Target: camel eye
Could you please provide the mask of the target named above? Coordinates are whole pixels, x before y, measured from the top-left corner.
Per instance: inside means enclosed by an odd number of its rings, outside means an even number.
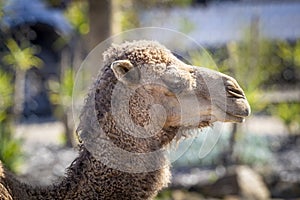
[[[155,64],[153,67],[154,71],[158,72],[162,72],[166,70],[166,64],[165,63],[161,63],[159,64]]]
[[[186,88],[187,82],[184,77],[184,75],[182,72],[182,70],[179,70],[174,67],[169,67],[166,72],[162,75],[162,79],[163,81],[169,89],[171,91],[175,93],[179,93],[180,92],[185,88]]]

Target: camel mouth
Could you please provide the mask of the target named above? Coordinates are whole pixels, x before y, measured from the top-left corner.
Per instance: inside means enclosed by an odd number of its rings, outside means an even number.
[[[224,113],[226,114],[224,122],[228,122],[241,123],[245,121],[245,118],[248,116],[241,116],[232,114],[228,112]]]
[[[244,122],[246,117],[250,116],[250,106],[245,94],[245,93],[238,83],[234,78],[220,72],[212,70],[205,68],[193,66],[193,77],[195,77],[196,84],[195,85],[194,90],[200,103],[199,106],[201,107],[200,114],[210,115],[211,119],[210,122],[220,121],[221,122],[228,122],[239,123]],[[209,108],[203,109],[206,105],[206,107],[211,107],[211,111]],[[206,100],[210,103],[203,104]]]
[[[245,96],[244,96],[240,98],[231,99],[232,101],[226,106],[216,105],[218,112],[215,114],[219,117],[216,118],[219,118],[219,121],[226,122],[241,123],[245,121],[245,118],[249,116],[251,112],[251,109],[249,104]]]
[[[232,111],[228,111],[228,110],[224,112],[225,114],[225,118],[224,122],[230,122],[241,123],[245,121],[245,118],[249,116],[251,112],[250,107],[248,101],[244,98],[239,100],[242,100],[243,104],[239,103],[239,106],[235,107],[240,109],[235,109]]]
[[[198,124],[198,128],[201,128],[207,126],[207,124],[211,124],[217,121],[224,122],[238,123],[242,123],[246,120],[244,119],[248,116],[244,116],[233,114],[229,112],[222,112],[222,114],[215,115],[215,114],[204,116],[202,116]]]

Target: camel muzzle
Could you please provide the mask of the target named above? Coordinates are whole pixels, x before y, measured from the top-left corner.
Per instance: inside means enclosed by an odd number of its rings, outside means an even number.
[[[205,99],[210,101],[211,107],[211,114],[217,121],[230,122],[243,122],[245,117],[249,116],[251,111],[250,106],[248,102],[244,92],[235,79],[225,74],[206,68],[193,66],[193,73],[196,79],[196,87],[194,91],[197,95],[199,99]]]

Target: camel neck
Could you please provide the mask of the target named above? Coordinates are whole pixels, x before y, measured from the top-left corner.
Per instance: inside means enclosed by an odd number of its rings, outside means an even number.
[[[19,196],[15,196],[14,199],[28,200],[29,199],[56,199],[60,200],[71,199],[101,199],[105,200],[114,199],[147,199],[151,199],[156,195],[158,190],[167,185],[170,175],[168,166],[154,171],[141,173],[130,173],[111,168],[108,167],[101,162],[97,160],[83,147],[81,147],[80,154],[67,170],[66,175],[59,184],[45,187],[38,187],[34,188],[30,186],[21,184],[20,187],[20,191],[24,191]],[[27,194],[23,194],[25,190]]]
[[[151,171],[137,173],[127,172],[109,167],[93,157],[85,147],[81,147],[80,154],[66,171],[66,177],[64,177],[60,183],[49,186],[41,187],[35,187],[25,184],[19,182],[15,179],[11,179],[7,181],[7,188],[11,188],[12,198],[22,200],[34,200],[55,199],[59,200],[72,199],[101,199],[105,200],[114,199],[121,199],[128,200],[132,199],[143,200],[151,199],[156,195],[159,190],[167,185],[170,177],[169,166],[167,166]]]
[[[98,191],[93,191],[94,188],[90,188],[87,186],[93,186],[96,188],[97,185],[93,184],[98,177],[96,176],[97,174],[95,169],[95,163],[94,159],[90,154],[84,147],[80,147],[80,151],[79,156],[75,159],[66,172],[66,176],[61,178],[60,182],[52,185],[40,187],[39,186],[35,187],[23,184],[20,186],[24,188],[22,191],[26,191],[26,195],[15,198],[18,199],[55,199],[59,200],[68,199],[76,199],[80,196],[87,199],[91,199],[91,197],[96,197],[101,194],[96,192]]]

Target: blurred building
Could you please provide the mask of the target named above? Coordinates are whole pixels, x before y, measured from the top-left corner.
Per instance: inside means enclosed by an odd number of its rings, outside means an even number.
[[[232,1],[212,0],[207,2],[207,6],[203,7],[199,6],[199,2],[193,6],[189,7],[170,9],[164,9],[164,12],[160,9],[149,9],[141,13],[140,14],[140,26],[154,26],[168,28],[175,30],[181,31],[194,39],[201,44],[207,46],[221,45],[233,41],[241,40],[244,36],[246,27],[248,29],[253,21],[254,20],[258,22],[259,29],[258,33],[260,37],[264,37],[272,39],[289,40],[295,40],[300,38],[300,1],[282,1],[266,0],[260,1],[240,0]]]
[[[52,114],[52,108],[48,94],[47,82],[49,79],[60,80],[61,64],[62,54],[68,46],[66,42],[71,36],[72,28],[68,21],[65,18],[61,9],[50,7],[42,0],[7,0],[4,5],[2,21],[0,23],[3,40],[7,37],[11,37],[21,44],[23,40],[27,40],[38,48],[37,56],[43,61],[43,66],[41,67],[32,66],[29,70],[26,71],[25,79],[23,112],[22,114],[25,119],[30,118],[49,118]]]

